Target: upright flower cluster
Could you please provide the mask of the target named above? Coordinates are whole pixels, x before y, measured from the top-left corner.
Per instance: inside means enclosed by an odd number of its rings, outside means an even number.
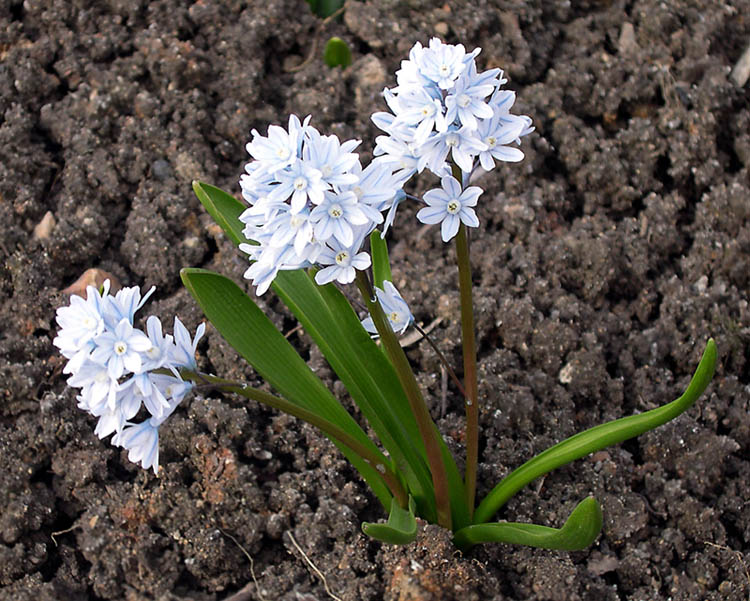
[[[266,137],[253,130],[253,140],[247,144],[247,150],[254,160],[247,164],[240,182],[244,199],[251,205],[239,218],[245,224],[244,235],[256,244],[244,244],[240,247],[253,262],[244,275],[254,282],[258,296],[266,291],[280,270],[291,270],[317,265],[324,267],[316,274],[316,282],[323,284],[336,280],[342,283],[350,283],[355,278],[355,269],[362,270],[370,266],[370,255],[360,251],[364,239],[383,219],[381,212],[391,207],[404,182],[389,165],[382,163],[372,164],[363,169],[357,154],[352,151],[361,143],[353,139],[343,143],[335,136],[325,136],[309,125],[310,116],[302,122],[292,114],[286,130],[278,125],[270,125]]]
[[[478,72],[475,61],[480,49],[467,53],[462,45],[448,45],[433,37],[427,49],[417,42],[397,73],[397,88],[385,89],[384,95],[391,112],[377,112],[372,117],[373,122],[387,134],[377,137],[374,163],[388,165],[400,177],[406,179],[426,168],[442,178],[443,189],[432,195],[428,210],[420,211],[419,219],[425,223],[443,222],[443,239],[447,241],[455,235],[460,221],[472,228],[479,224],[471,207],[475,205],[481,189],[471,187],[469,195],[462,196],[461,186],[465,186],[474,170],[479,166],[488,171],[494,167],[496,161],[520,161],[524,155],[514,144],[533,130],[530,117],[509,114],[516,97],[514,92],[500,89],[507,81],[499,68]],[[462,182],[446,178],[452,174],[449,160],[462,171]]]
[[[177,317],[174,322],[174,336],[163,334],[160,320],[154,316],[148,317],[146,333],[134,327],[134,316],[153,292],[153,287],[142,297],[139,287],[124,288],[113,296],[109,294],[110,281],[106,281],[101,292],[92,286],[88,286],[86,299],[73,295],[69,306],[57,309],[57,323],[61,328],[53,343],[68,360],[62,373],[71,374],[67,384],[80,390],[77,406],[99,418],[95,432],[101,439],[113,433],[112,444],[128,449],[130,460],[158,472],[158,427],[169,417],[193,385],[183,380],[177,370],[182,367],[197,369],[194,356],[197,343],[206,328],[204,324],[199,325],[194,340]],[[151,417],[139,423],[131,423],[143,406]],[[174,375],[153,372],[167,369]]]

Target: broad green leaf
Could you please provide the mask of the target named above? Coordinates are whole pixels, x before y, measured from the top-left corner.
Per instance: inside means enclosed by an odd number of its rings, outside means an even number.
[[[365,446],[377,451],[376,447],[356,422],[330,392],[252,299],[233,282],[224,276],[205,270],[188,268],[181,271],[183,283],[198,303],[206,316],[230,345],[238,351],[268,383],[287,399],[333,423],[347,432]],[[337,445],[361,473],[385,507],[389,506],[391,495],[377,472],[358,456],[342,445]]]
[[[594,497],[588,497],[578,504],[564,524],[560,529],[531,524],[504,522],[477,524],[468,526],[456,532],[454,536],[454,542],[460,549],[465,550],[478,543],[497,542],[525,545],[538,548],[571,551],[584,549],[593,543],[602,528],[602,513],[599,504]]]
[[[333,68],[339,66],[343,68],[352,65],[352,55],[348,45],[345,41],[338,37],[331,37],[328,41],[324,49],[323,59],[327,66]]]
[[[411,542],[416,538],[417,532],[417,522],[415,516],[415,506],[413,498],[409,496],[408,508],[401,508],[394,497],[391,501],[391,505],[389,517],[386,524],[364,522],[362,525],[363,532],[370,537],[380,541],[392,544],[407,544]]]
[[[388,281],[393,282],[386,241],[381,236],[381,232],[375,229],[370,236],[370,246],[372,261],[373,285],[383,290],[383,281]]]
[[[699,364],[685,392],[675,401],[641,414],[626,417],[594,427],[571,437],[551,447],[525,463],[507,476],[487,495],[475,512],[474,520],[475,524],[489,521],[502,506],[522,488],[537,478],[555,469],[594,452],[637,436],[664,424],[678,416],[692,406],[708,386],[714,374],[717,357],[717,349],[713,339],[709,339]]]

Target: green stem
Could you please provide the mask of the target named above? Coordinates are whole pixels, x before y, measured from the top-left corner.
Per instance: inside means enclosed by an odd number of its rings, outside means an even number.
[[[559,467],[604,448],[627,440],[666,423],[690,408],[701,395],[712,379],[717,357],[717,349],[713,339],[709,339],[699,364],[684,394],[672,402],[641,414],[626,417],[591,428],[551,447],[525,463],[507,476],[487,495],[477,509],[474,518],[474,524],[488,522],[502,506],[522,488],[537,478]]]
[[[456,253],[459,272],[460,300],[462,335],[465,393],[466,433],[466,458],[465,485],[468,508],[471,516],[474,510],[478,456],[478,439],[479,435],[478,412],[477,358],[473,314],[472,291],[472,282],[468,235],[465,225],[461,223],[456,239]]]
[[[199,384],[206,383],[223,391],[232,392],[251,400],[259,402],[309,423],[361,456],[364,461],[376,469],[387,485],[401,507],[408,507],[408,495],[397,475],[390,466],[390,461],[379,452],[366,447],[340,427],[312,412],[276,395],[215,376],[192,371],[187,369],[180,369],[180,375],[185,379]]]
[[[438,524],[450,530],[452,523],[447,474],[437,437],[438,434],[406,356],[379,303],[366,273],[362,271],[356,271],[357,285],[380,337],[382,343],[392,363],[409,402],[423,440],[427,457],[431,472],[435,497]]]

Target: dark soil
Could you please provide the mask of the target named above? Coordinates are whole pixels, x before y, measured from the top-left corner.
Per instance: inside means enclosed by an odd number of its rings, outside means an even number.
[[[750,40],[750,0],[485,0],[433,3],[422,0],[350,1],[342,19],[326,26],[323,36],[339,35],[352,45],[355,63],[346,70],[324,68],[318,56],[294,73],[313,45],[319,22],[303,0],[187,2],[177,0],[5,0],[0,3],[0,254],[0,598],[10,600],[192,600],[253,599],[312,600],[329,598],[324,585],[293,543],[290,533],[341,600],[747,600],[750,595],[750,305],[750,92],[731,83],[728,74]],[[200,265],[241,278],[245,262],[202,210],[189,186],[197,178],[237,192],[250,130],[311,113],[319,130],[361,140],[370,149],[377,133],[368,116],[385,106],[379,95],[414,42],[437,34],[449,42],[482,47],[479,68],[503,67],[518,94],[517,111],[531,116],[538,131],[524,140],[525,162],[499,168],[482,179],[481,226],[473,238],[482,407],[480,494],[533,454],[581,429],[669,401],[683,390],[709,336],[716,338],[721,360],[714,382],[695,408],[663,428],[554,472],[513,499],[500,518],[559,526],[576,503],[592,492],[604,507],[605,529],[587,552],[559,553],[493,544],[460,557],[446,532],[429,525],[408,548],[384,546],[361,535],[359,523],[384,517],[380,506],[339,453],[314,429],[270,410],[217,394],[189,399],[162,430],[161,471],[157,478],[93,435],[94,420],[77,409],[53,345],[55,308],[68,302],[62,291],[91,266],[108,270],[125,285],[159,286],[146,310],[169,322],[176,313],[193,329],[203,317],[179,281],[179,268]],[[406,206],[390,241],[396,282],[422,323],[443,318],[433,335],[450,360],[460,365],[455,259],[435,228],[423,230]],[[450,386],[442,415],[440,364],[423,342],[408,350],[443,431],[458,451],[463,435],[461,399]],[[212,328],[199,349],[199,365],[218,374],[256,379]],[[301,351],[344,399],[329,370],[304,335],[294,337]],[[260,302],[286,331],[296,325],[270,294]]]

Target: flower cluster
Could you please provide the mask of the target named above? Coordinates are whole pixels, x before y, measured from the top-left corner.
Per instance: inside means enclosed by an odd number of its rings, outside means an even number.
[[[519,162],[524,156],[521,150],[511,145],[533,130],[529,116],[509,114],[516,97],[513,91],[500,89],[506,81],[500,68],[478,73],[475,60],[481,49],[467,53],[462,45],[448,45],[433,37],[427,49],[417,42],[397,73],[397,87],[384,90],[384,95],[391,112],[377,112],[372,117],[373,122],[388,135],[380,135],[376,140],[375,163],[389,166],[404,180],[426,168],[442,178],[443,190],[432,195],[439,209],[426,197],[431,208],[421,210],[418,216],[423,223],[442,223],[443,241],[448,241],[458,230],[459,221],[470,227],[475,227],[479,224],[473,210],[463,208],[474,206],[482,189],[470,188],[472,192],[464,198],[460,187],[467,184],[477,166],[489,172],[494,166],[495,160]],[[462,171],[462,182],[452,179],[460,188],[444,178],[451,175],[449,159]]]
[[[280,270],[293,270],[315,265],[324,267],[315,275],[320,285],[336,280],[342,284],[354,281],[355,271],[369,268],[371,257],[360,249],[365,238],[383,219],[381,212],[392,207],[404,181],[388,164],[374,163],[363,169],[357,154],[352,151],[361,143],[353,139],[342,143],[335,135],[324,136],[309,124],[310,116],[302,122],[292,114],[287,129],[276,125],[269,126],[266,137],[253,130],[253,140],[247,144],[247,151],[255,160],[247,164],[240,182],[244,199],[251,205],[239,218],[245,225],[243,234],[255,244],[244,244],[240,247],[253,262],[244,275],[254,282],[258,296],[266,291]]]
[[[101,292],[92,286],[88,286],[86,300],[73,294],[70,305],[57,309],[57,322],[61,329],[53,342],[68,361],[62,373],[70,374],[67,384],[80,389],[77,406],[99,418],[95,432],[100,439],[115,433],[111,443],[129,450],[129,460],[158,472],[158,427],[169,417],[193,385],[183,380],[177,370],[182,367],[196,370],[195,356],[196,344],[205,331],[205,324],[199,325],[194,340],[177,317],[174,322],[174,336],[163,334],[161,321],[155,316],[148,317],[146,333],[134,327],[134,316],[153,292],[153,287],[142,297],[139,287],[124,288],[113,296],[109,294],[109,283],[107,279]],[[129,421],[137,416],[143,406],[151,417],[139,423]]]

